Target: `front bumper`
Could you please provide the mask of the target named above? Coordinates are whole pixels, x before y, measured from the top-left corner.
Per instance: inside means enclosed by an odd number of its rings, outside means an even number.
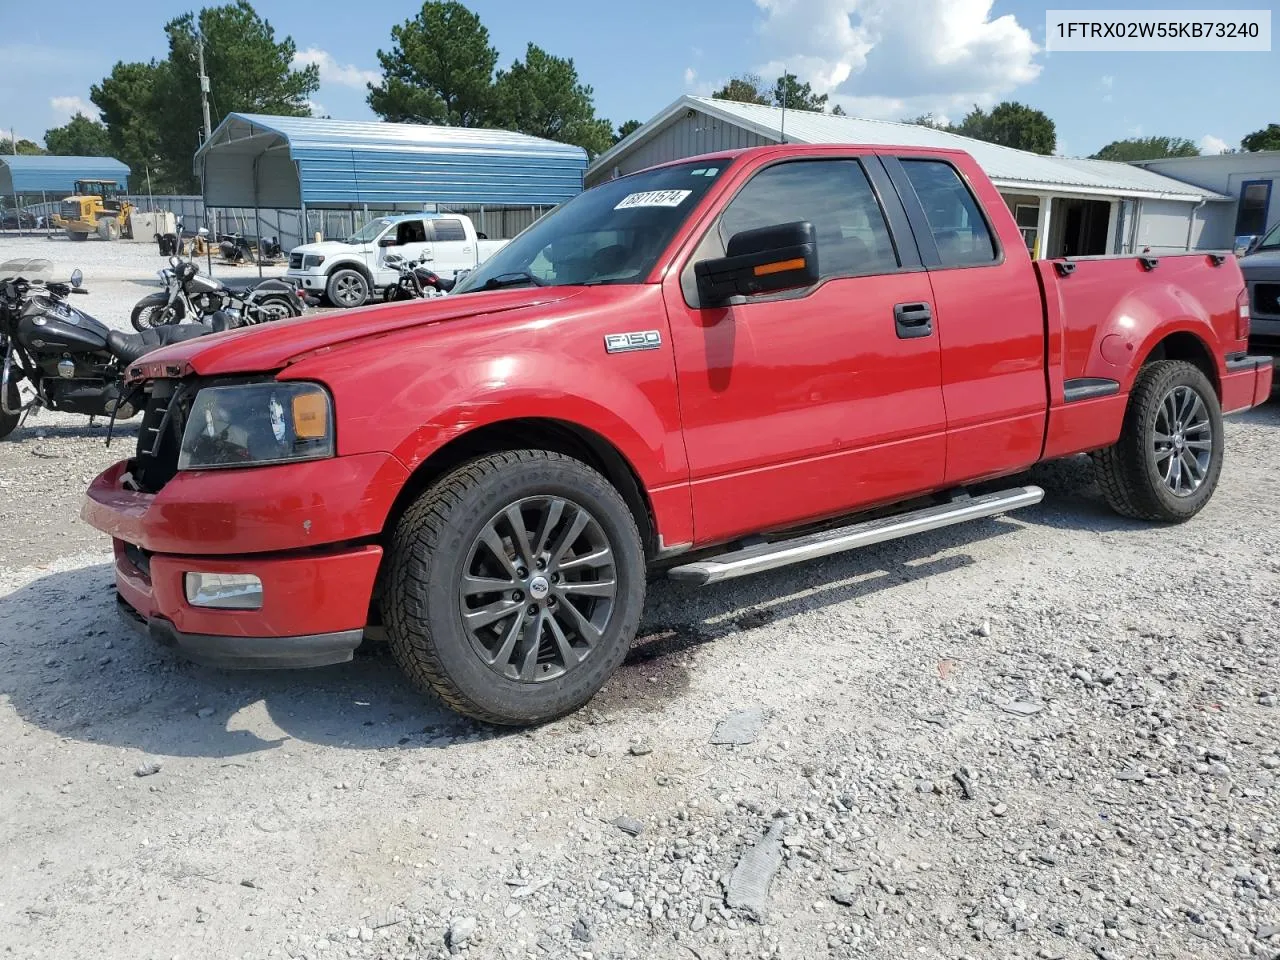
[[[362,631],[357,630],[288,638],[250,638],[182,633],[176,630],[170,622],[159,618],[146,620],[118,594],[117,599],[118,611],[126,624],[161,645],[176,648],[194,662],[211,667],[225,669],[266,669],[301,668],[325,666],[349,661],[362,639]]]
[[[326,290],[327,276],[321,271],[299,270],[289,269],[285,275],[286,279],[296,283],[303,289],[320,295]]]
[[[114,540],[118,604],[125,619],[162,644],[178,648],[196,662],[221,668],[252,669],[320,666],[349,661],[363,634],[382,551],[375,545],[289,556],[218,558],[150,554],[120,540]],[[263,582],[263,606],[256,610],[232,610],[192,606],[185,597],[184,578],[188,571],[223,573],[253,573]]]
[[[130,460],[115,464],[91,483],[81,513],[85,520],[114,539],[117,590],[123,602],[157,639],[179,647],[201,662],[236,667],[312,666],[349,660],[366,624],[383,549],[374,542],[408,473],[395,456],[367,454],[248,469],[180,472],[156,494],[129,489]],[[187,572],[253,574],[262,582],[262,606],[255,610],[215,609],[190,604],[183,585]]]
[[[1222,378],[1222,413],[1227,414],[1242,411],[1266,402],[1270,396],[1274,373],[1273,357],[1248,355],[1226,361],[1226,373]]]

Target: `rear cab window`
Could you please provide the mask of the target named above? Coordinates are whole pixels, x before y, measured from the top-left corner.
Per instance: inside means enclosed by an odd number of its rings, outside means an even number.
[[[467,240],[465,229],[461,221],[453,218],[442,218],[431,221],[434,242],[448,242],[463,241]]]
[[[901,166],[923,209],[942,267],[976,266],[994,263],[1000,256],[991,231],[977,200],[951,163],[939,160],[912,159],[900,158]]]

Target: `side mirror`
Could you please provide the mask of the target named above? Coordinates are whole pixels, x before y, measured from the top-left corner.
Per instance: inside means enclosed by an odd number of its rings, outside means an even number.
[[[83,276],[82,272],[78,267],[71,272],[70,283],[73,288],[77,288],[81,287],[83,280]]]
[[[377,242],[377,246],[384,248],[396,246],[397,244],[396,238],[394,234],[389,233],[379,238]]]
[[[815,229],[808,220],[738,232],[729,240],[725,257],[695,263],[695,273],[700,301],[703,306],[720,305],[737,296],[750,296],[773,291],[806,286],[816,283],[819,278],[818,254]]]

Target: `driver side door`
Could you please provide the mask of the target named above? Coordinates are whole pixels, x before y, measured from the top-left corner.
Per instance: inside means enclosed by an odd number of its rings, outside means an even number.
[[[826,155],[767,163],[742,184],[679,270],[671,270],[664,285],[676,363],[684,434],[690,467],[695,545],[723,542],[745,534],[794,525],[938,487],[943,481],[946,445],[938,335],[929,323],[915,321],[931,311],[932,293],[900,201],[876,157]],[[744,230],[807,220],[817,231],[818,284],[733,300],[724,306],[703,307],[691,278],[696,261],[722,257],[730,237]]]
[[[380,287],[396,283],[400,272],[386,264],[386,256],[393,254],[410,262],[416,261],[425,254],[430,261],[432,249],[425,221],[421,219],[398,221],[385,235],[378,248],[378,273],[377,282]],[[387,240],[391,241],[388,245],[382,246]]]

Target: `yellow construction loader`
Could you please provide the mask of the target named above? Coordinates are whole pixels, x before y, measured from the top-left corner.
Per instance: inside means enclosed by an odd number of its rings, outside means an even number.
[[[106,180],[79,180],[74,183],[75,194],[61,201],[60,212],[53,217],[54,223],[63,229],[71,240],[82,241],[94,233],[106,240],[114,240],[121,237],[132,238],[131,216],[135,207],[123,197],[124,189],[119,182]]]

